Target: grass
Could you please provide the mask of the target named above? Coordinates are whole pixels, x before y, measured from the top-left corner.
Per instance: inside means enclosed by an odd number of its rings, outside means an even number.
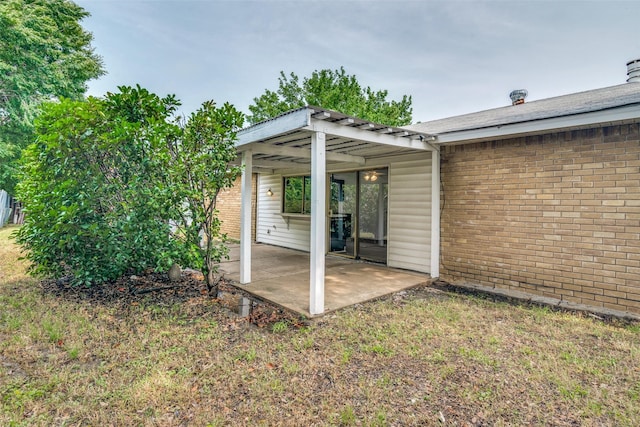
[[[417,291],[399,302],[390,298],[339,311],[298,329],[281,322],[261,329],[239,320],[206,296],[178,304],[105,305],[67,300],[42,292],[36,281],[24,275],[25,264],[16,260],[20,253],[8,237],[11,229],[0,229],[0,426],[108,425],[365,425],[374,426],[397,425],[640,425],[640,327],[619,322],[601,322],[592,318],[543,308],[513,305],[472,296]]]

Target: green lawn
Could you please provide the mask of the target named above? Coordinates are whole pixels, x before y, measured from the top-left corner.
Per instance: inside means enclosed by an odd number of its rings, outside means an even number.
[[[347,309],[311,322],[309,327],[295,328],[282,321],[261,329],[235,317],[206,295],[180,303],[97,304],[93,301],[73,300],[43,292],[37,281],[26,277],[17,249],[8,237],[11,229],[0,229],[0,425],[84,425],[88,426],[171,425],[370,425],[640,425],[640,327],[636,324],[601,322],[591,317],[424,289]]]

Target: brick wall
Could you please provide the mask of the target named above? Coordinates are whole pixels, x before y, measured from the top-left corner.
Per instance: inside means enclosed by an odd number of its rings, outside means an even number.
[[[219,211],[219,216],[222,221],[221,232],[227,234],[228,238],[240,240],[240,222],[241,200],[241,178],[239,177],[235,182],[234,186],[229,189],[220,192],[217,201],[216,206]],[[257,174],[252,174],[252,230],[251,239],[255,242],[256,195]]]
[[[442,148],[443,209],[442,216],[441,277],[454,283],[470,283],[517,290],[587,305],[640,313],[640,151],[639,124],[633,124]]]

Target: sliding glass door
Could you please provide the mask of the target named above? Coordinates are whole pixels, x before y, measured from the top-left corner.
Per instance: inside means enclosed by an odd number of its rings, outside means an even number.
[[[387,256],[387,208],[388,186],[388,174],[387,169],[378,169],[359,172],[358,211],[358,254],[361,258],[386,264]]]
[[[346,172],[331,174],[330,181],[329,227],[330,231],[330,252],[382,263],[386,263],[387,245],[386,231],[387,221],[388,169],[381,169],[353,172]]]
[[[355,233],[356,229],[354,227],[357,216],[357,172],[331,174],[330,185],[329,225],[330,233],[330,252],[356,257],[355,244]]]

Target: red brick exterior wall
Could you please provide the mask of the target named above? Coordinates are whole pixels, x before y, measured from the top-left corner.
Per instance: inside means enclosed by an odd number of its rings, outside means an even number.
[[[240,222],[241,200],[241,178],[239,177],[232,188],[220,192],[216,202],[216,206],[219,211],[219,217],[222,221],[221,232],[227,234],[228,238],[240,240]],[[255,242],[255,230],[256,208],[257,192],[256,194],[257,182],[257,174],[252,174],[252,230],[251,239]]]
[[[471,283],[500,288],[512,289],[587,305],[640,313],[640,124],[633,124],[466,145],[443,147],[442,155],[443,208],[441,222],[441,277],[453,283]]]

